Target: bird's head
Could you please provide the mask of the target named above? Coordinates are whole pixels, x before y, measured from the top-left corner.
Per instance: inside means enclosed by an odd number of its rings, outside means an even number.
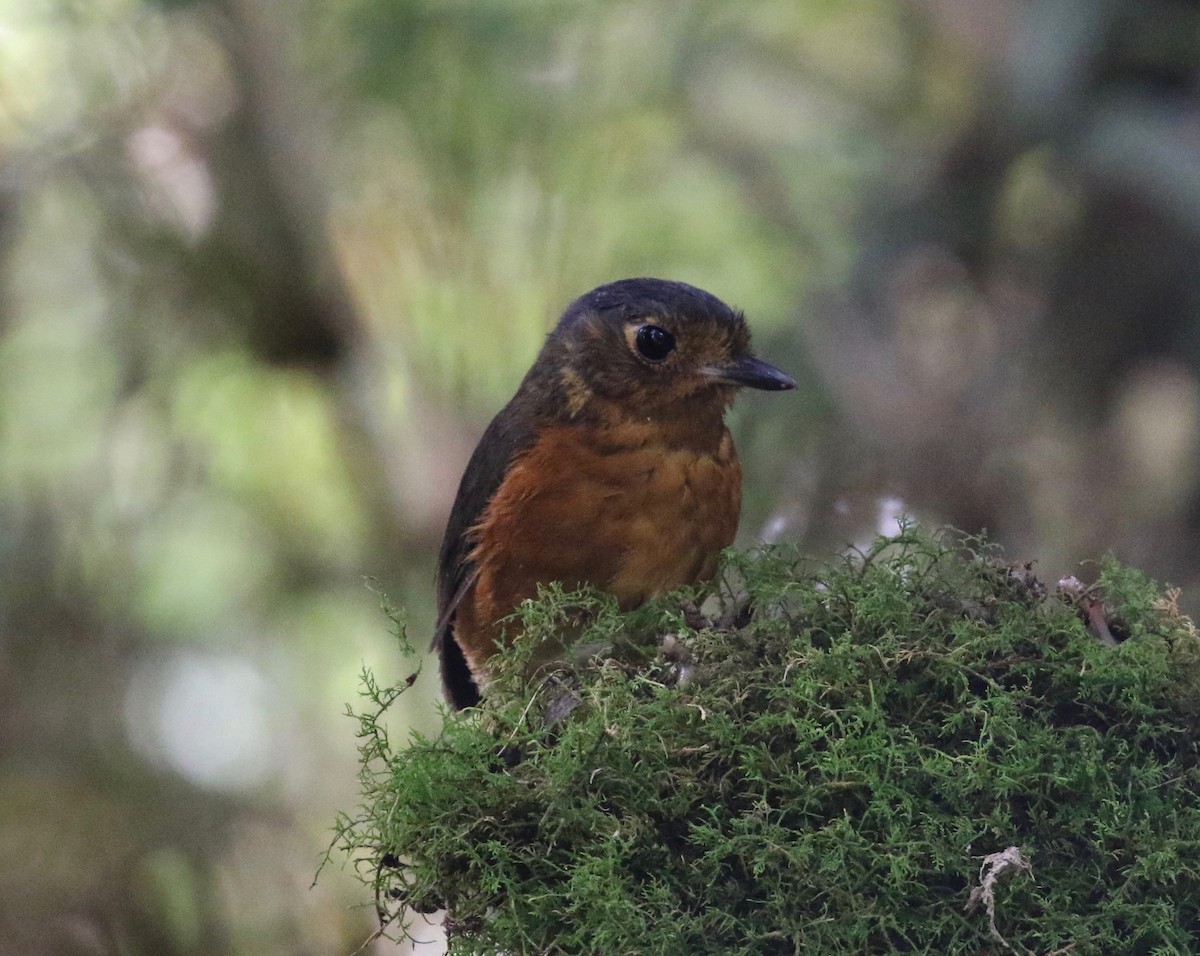
[[[619,281],[594,289],[571,304],[549,337],[534,369],[563,404],[569,417],[633,418],[722,412],[740,387],[775,391],[795,388],[795,382],[781,370],[756,358],[750,351],[750,335],[743,315],[710,294],[687,284],[658,279],[640,278]]]

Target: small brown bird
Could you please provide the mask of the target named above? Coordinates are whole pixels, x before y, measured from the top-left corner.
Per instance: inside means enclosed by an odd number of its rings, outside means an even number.
[[[500,624],[525,599],[535,597],[538,585],[557,580],[570,589],[589,583],[614,595],[623,609],[632,609],[654,595],[714,576],[720,551],[734,541],[741,505],[741,467],[723,415],[739,387],[782,391],[796,387],[790,376],[751,355],[745,317],[711,295],[688,284],[642,277],[600,286],[570,304],[511,400],[486,429],[462,479],[441,547],[437,585],[439,616],[433,644],[439,652],[446,698],[457,709],[476,704],[489,681],[487,664],[500,639],[512,641],[515,627]]]

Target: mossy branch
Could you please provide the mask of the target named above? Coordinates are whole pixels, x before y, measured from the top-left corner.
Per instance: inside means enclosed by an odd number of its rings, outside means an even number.
[[[382,918],[403,933],[412,914],[445,908],[452,953],[790,954],[933,953],[1191,953],[1200,941],[1200,638],[1165,595],[1138,573],[1106,560],[1092,589],[1050,595],[1028,567],[1011,567],[986,544],[932,537],[910,528],[864,552],[819,566],[786,549],[729,553],[722,579],[700,611],[701,593],[677,594],[622,616],[603,595],[549,590],[521,612],[524,646],[503,656],[498,686],[479,710],[447,717],[440,733],[393,748],[377,724],[393,696],[364,674],[362,812],[340,823],[339,840],[377,892]],[[528,676],[533,647],[586,620],[579,644],[604,652]],[[1015,867],[980,890],[980,860],[1010,850],[1033,869]],[[1097,612],[1120,643],[1111,647],[1096,638]],[[963,910],[969,898],[985,899],[988,912]]]

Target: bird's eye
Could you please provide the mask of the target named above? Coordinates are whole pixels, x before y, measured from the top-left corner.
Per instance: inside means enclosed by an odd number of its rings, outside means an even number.
[[[637,329],[635,337],[635,344],[638,351],[643,357],[653,362],[660,362],[666,359],[675,348],[675,337],[668,331],[658,326],[652,325],[643,325]]]

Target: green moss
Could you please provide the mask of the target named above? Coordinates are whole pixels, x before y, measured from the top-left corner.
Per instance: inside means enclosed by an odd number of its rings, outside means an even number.
[[[402,934],[413,910],[449,909],[452,953],[758,954],[965,953],[1190,953],[1200,948],[1200,638],[1149,580],[1107,561],[1092,592],[1121,644],[1099,642],[1075,606],[1046,593],[1026,568],[1009,568],[982,544],[971,550],[909,530],[863,554],[818,567],[785,550],[731,554],[706,618],[694,608],[698,595],[676,595],[622,616],[602,596],[551,591],[521,612],[531,645],[560,633],[565,622],[592,619],[579,643],[612,645],[608,654],[526,680],[528,649],[505,655],[499,689],[478,711],[448,717],[440,733],[391,748],[378,722],[392,695],[369,682],[362,728],[364,807],[355,820],[342,820],[341,842],[361,864],[391,930]],[[983,909],[963,911],[984,856],[1014,845],[1029,859],[1033,873],[1012,872],[995,886],[995,935]]]

